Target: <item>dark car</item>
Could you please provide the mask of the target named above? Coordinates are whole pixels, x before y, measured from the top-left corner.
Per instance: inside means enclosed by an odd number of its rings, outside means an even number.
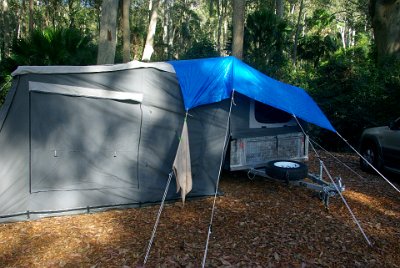
[[[388,170],[395,173],[400,174],[400,117],[386,126],[370,128],[364,130],[361,137],[360,147],[360,151],[363,157],[375,167],[379,170]],[[371,170],[370,166],[360,157],[360,165],[362,170],[367,171]]]

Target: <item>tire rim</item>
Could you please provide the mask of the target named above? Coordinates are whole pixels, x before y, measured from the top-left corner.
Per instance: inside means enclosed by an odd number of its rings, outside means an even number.
[[[364,154],[365,155],[363,155],[366,160],[371,164],[373,164],[375,158],[375,154],[374,154],[373,150],[369,149],[367,149]],[[363,160],[364,164],[367,166],[368,166],[368,162],[367,164],[365,160]]]
[[[298,163],[286,161],[278,161],[280,162],[276,162],[275,161],[274,166],[281,168],[285,168],[292,169],[298,168],[301,166]]]

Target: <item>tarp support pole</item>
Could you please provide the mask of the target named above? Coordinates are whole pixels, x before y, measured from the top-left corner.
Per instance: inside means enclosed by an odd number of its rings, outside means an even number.
[[[157,216],[156,221],[154,225],[152,233],[147,249],[143,264],[143,266],[145,266],[148,260],[151,249],[155,236],[156,232],[159,222],[160,218],[164,205],[165,201],[168,191],[172,176],[174,175],[174,171],[172,171],[169,175],[167,183],[165,189],[164,193],[160,206]],[[189,114],[187,110],[185,116],[184,120],[186,123],[187,118]],[[179,141],[181,141],[182,137],[182,135],[181,134]]]
[[[29,194],[32,194],[32,122],[31,124],[32,119],[32,115],[31,108],[32,110],[31,103],[31,93],[29,90],[28,95],[28,99],[29,97],[28,104],[29,102],[28,106],[29,112],[28,110],[29,124],[29,129],[28,133],[29,137],[29,177],[28,175],[29,181]]]
[[[369,246],[372,246],[372,244],[364,231],[360,223],[357,219],[347,202],[340,190],[338,188],[331,175],[323,162],[322,161],[322,165],[324,169],[328,176],[335,188],[335,189],[340,196],[343,202],[347,208],[352,217],[353,221],[354,221],[365,239]]]
[[[217,197],[221,173],[223,164],[224,154],[225,153],[228,139],[229,131],[230,127],[229,126],[232,109],[232,107],[234,103],[234,89],[232,92],[230,105],[228,117],[226,127],[226,131],[224,143],[223,148],[221,154],[221,159],[220,164],[216,186],[213,202],[213,204],[210,218],[210,222],[208,228],[207,236],[204,254],[202,264],[202,268],[206,267],[205,266],[207,256],[210,237],[212,232],[212,228],[213,220],[215,212],[216,204],[216,199]]]
[[[165,189],[164,193],[160,206],[157,216],[156,221],[153,228],[152,233],[147,249],[143,264],[143,266],[145,266],[147,262],[151,249],[155,236],[156,232],[159,222],[160,218],[164,205],[165,201],[168,191],[172,176],[173,176],[173,172],[172,171],[169,175],[167,183]]]
[[[372,244],[365,233],[360,223],[355,216],[353,212],[347,202],[342,193],[338,188],[331,175],[329,171],[322,160],[321,162],[323,168],[327,174],[330,180],[334,186],[336,191],[340,196],[342,200],[349,212],[353,220],[356,224],[365,239],[369,246],[372,246]],[[293,113],[293,116],[301,129],[304,135],[307,135],[304,129],[301,125],[296,116]],[[314,152],[318,158],[319,159],[321,159],[317,151],[311,142],[310,143],[311,147]]]

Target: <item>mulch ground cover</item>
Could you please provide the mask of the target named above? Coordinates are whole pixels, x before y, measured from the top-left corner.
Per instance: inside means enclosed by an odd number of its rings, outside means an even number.
[[[359,173],[361,177],[326,155],[321,154],[333,177],[341,176],[346,186],[344,196],[372,244],[369,246],[339,196],[331,198],[328,211],[311,190],[257,177],[252,180],[248,179],[246,173],[224,173],[221,178],[220,188],[225,194],[217,198],[215,215],[206,263],[206,267],[400,267],[400,195],[383,180],[377,176],[362,172],[358,169],[358,158],[350,154],[334,154],[339,160]],[[141,208],[114,210],[90,214],[45,218],[32,221],[0,224],[0,267],[137,267],[142,265],[159,206]],[[146,267],[200,267],[202,262],[213,200],[209,198],[189,201],[183,206],[181,202],[167,204],[163,211],[155,240]],[[313,173],[318,171],[317,161],[313,158],[308,162]]]

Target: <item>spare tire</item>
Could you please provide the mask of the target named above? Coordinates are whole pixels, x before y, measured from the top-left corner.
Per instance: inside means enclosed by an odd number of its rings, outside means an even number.
[[[297,161],[287,160],[275,160],[267,163],[266,169],[266,173],[269,177],[280,180],[291,181],[301,180],[307,177],[308,173],[308,166],[303,163]]]

